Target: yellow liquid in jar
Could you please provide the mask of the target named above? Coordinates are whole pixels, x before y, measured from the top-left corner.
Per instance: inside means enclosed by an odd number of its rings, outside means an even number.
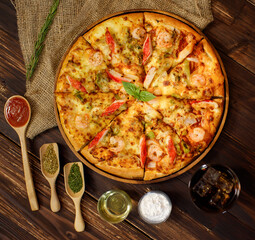
[[[131,200],[127,193],[123,191],[119,190],[110,190],[102,195],[99,200],[98,203],[97,208],[100,215],[103,219],[109,222],[113,223],[117,223],[123,221],[128,215],[132,208],[132,205]]]

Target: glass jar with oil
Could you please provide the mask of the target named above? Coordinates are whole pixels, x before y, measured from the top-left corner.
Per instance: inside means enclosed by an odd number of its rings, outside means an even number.
[[[132,203],[130,198],[128,194],[125,192],[121,190],[110,190],[106,192],[100,197],[100,198],[97,205],[97,209],[101,217],[102,218],[108,222],[113,223],[118,223],[122,221],[127,217],[130,212],[132,208]]]

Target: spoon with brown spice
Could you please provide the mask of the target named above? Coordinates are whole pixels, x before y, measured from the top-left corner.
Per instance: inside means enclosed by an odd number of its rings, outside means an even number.
[[[55,184],[57,178],[60,170],[59,157],[59,152],[57,143],[48,143],[50,144],[45,144],[41,146],[40,151],[41,169],[42,173],[49,183],[51,190],[51,194],[50,205],[51,209],[54,213],[59,211],[61,206],[60,205],[59,199],[57,195]]]

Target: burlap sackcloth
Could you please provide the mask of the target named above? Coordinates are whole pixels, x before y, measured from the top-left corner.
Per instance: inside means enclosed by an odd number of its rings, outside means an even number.
[[[32,112],[31,122],[28,128],[27,137],[32,138],[44,131],[57,125],[54,113],[54,81],[57,68],[62,57],[73,40],[88,26],[99,19],[107,15],[118,11],[134,9],[155,9],[162,10],[174,13],[190,21],[201,29],[205,28],[213,19],[211,8],[211,0],[135,0],[137,1],[127,0],[122,1],[116,0],[61,0],[51,28],[45,40],[45,46],[39,60],[39,62],[32,78],[26,82],[26,86],[27,90],[25,95],[31,104]],[[43,25],[53,1],[49,0],[15,0],[19,38],[24,59],[26,65],[28,64],[39,32]]]

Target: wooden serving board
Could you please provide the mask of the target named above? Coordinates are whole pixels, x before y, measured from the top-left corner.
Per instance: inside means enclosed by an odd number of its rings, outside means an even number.
[[[149,12],[156,13],[168,16],[178,20],[186,24],[193,29],[205,39],[210,44],[216,55],[218,59],[222,72],[224,76],[224,87],[225,93],[224,104],[224,108],[220,123],[216,133],[210,144],[208,146],[198,157],[183,168],[176,172],[167,176],[160,178],[152,180],[147,181],[122,178],[108,173],[96,167],[84,158],[80,153],[75,150],[66,135],[63,129],[60,121],[59,114],[57,107],[56,100],[54,103],[54,109],[58,127],[60,131],[62,136],[69,147],[79,160],[91,169],[100,174],[106,177],[117,181],[134,184],[148,184],[160,182],[179,176],[193,167],[203,159],[208,153],[212,148],[219,137],[223,129],[226,120],[229,104],[229,86],[226,72],[222,61],[218,53],[214,47],[210,42],[206,36],[202,32],[202,31],[193,24],[186,20],[172,13],[167,12],[158,10],[142,9],[137,10],[130,10],[118,12],[107,16],[102,18],[86,28],[72,43],[62,58],[58,67],[56,74],[55,81],[55,85],[54,89],[56,89],[56,85],[61,67],[66,56],[69,52],[71,48],[78,38],[83,35],[94,27],[98,24],[113,17],[131,13],[144,12]]]

